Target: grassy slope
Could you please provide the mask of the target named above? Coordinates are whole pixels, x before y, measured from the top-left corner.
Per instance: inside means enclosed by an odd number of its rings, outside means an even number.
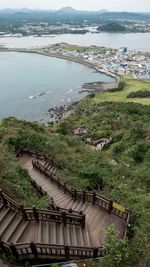
[[[149,221],[150,207],[150,186],[149,169],[150,145],[149,143],[150,129],[149,123],[150,119],[150,106],[145,105],[128,103],[106,102],[93,103],[93,99],[87,98],[78,105],[74,113],[63,122],[59,124],[57,128],[41,126],[37,123],[30,123],[23,121],[19,121],[14,118],[4,119],[0,125],[0,183],[2,187],[10,193],[17,199],[27,205],[31,205],[35,204],[42,207],[46,206],[46,201],[38,198],[35,191],[31,187],[29,178],[27,172],[22,171],[16,158],[13,152],[16,147],[21,146],[37,150],[45,153],[51,158],[62,162],[65,170],[57,174],[71,184],[79,188],[84,188],[88,186],[95,186],[97,183],[103,186],[100,193],[120,203],[126,207],[132,208],[139,217],[139,224],[135,228],[136,234],[131,243],[131,251],[135,251],[134,259],[138,258],[139,252],[144,250],[144,260],[146,261],[148,257],[147,251],[149,250],[148,244],[150,229]],[[110,146],[103,151],[97,152],[92,150],[83,143],[85,137],[74,136],[71,131],[73,126],[84,126],[88,129],[88,133],[86,137],[90,137],[95,140],[101,137],[111,136],[113,140]],[[113,158],[118,164],[114,167],[110,162]],[[97,96],[100,99],[104,97],[102,93]],[[143,88],[145,88],[145,82],[143,82]],[[141,89],[138,86],[137,90]]]
[[[146,105],[150,105],[150,99],[148,98],[134,98],[132,99],[126,98],[129,93],[134,91],[145,90],[150,90],[150,80],[146,80],[142,81],[142,80],[135,79],[132,77],[127,77],[129,78],[123,77],[122,76],[121,80],[126,82],[126,85],[123,91],[117,92],[106,92],[101,94],[97,94],[95,97],[95,102],[98,103],[105,101],[125,102],[129,102],[140,103]]]

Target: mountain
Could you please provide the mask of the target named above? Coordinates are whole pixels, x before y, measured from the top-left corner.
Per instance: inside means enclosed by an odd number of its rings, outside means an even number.
[[[109,11],[105,9],[101,9],[103,10],[99,10],[99,13],[108,13]]]
[[[69,14],[69,13],[73,13],[78,12],[76,10],[71,7],[64,7],[60,9],[59,8],[58,12]]]

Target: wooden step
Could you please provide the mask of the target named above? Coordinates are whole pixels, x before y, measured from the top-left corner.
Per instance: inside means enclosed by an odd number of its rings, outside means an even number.
[[[4,206],[2,202],[0,200],[0,213],[1,211],[1,210],[3,207]]]
[[[0,223],[2,223],[2,222],[5,218],[9,212],[10,210],[10,208],[8,208],[4,206],[3,206],[1,211],[0,214]]]
[[[49,244],[50,240],[50,234],[49,230],[50,232],[50,227],[49,222],[46,222],[45,227],[45,243],[48,244]]]
[[[82,230],[84,230],[80,227],[82,226],[76,226],[76,233],[78,242],[78,246],[80,247],[84,247],[84,243],[83,234]]]
[[[82,211],[83,213],[83,205],[85,205],[81,202],[79,202],[77,206],[76,205],[75,210],[79,212]]]
[[[42,221],[41,224],[41,241],[40,242],[45,244],[49,242],[46,241],[47,238],[46,225],[47,222],[46,221]]]
[[[70,246],[71,242],[70,237],[70,232],[67,224],[65,227],[64,225],[64,242],[66,246]]]
[[[72,202],[71,210],[72,208],[72,210],[76,210],[76,208],[79,204],[79,201],[74,201],[76,202]]]
[[[62,208],[66,208],[64,207],[68,204],[67,203],[69,204],[71,200],[72,201],[69,195],[64,195],[64,198],[63,198],[59,200],[57,198],[57,202],[59,206],[60,205]]]
[[[84,246],[86,247],[90,247],[91,243],[89,235],[87,228],[85,229],[83,229],[82,233],[83,231],[83,238]]]
[[[62,223],[56,223],[56,235],[57,235],[56,239],[56,243],[59,245],[63,245],[64,243],[64,234],[63,230],[64,226]]]
[[[47,190],[48,194],[56,194],[56,196],[62,194],[62,191],[58,188],[59,187],[52,184],[48,187],[50,188]]]
[[[76,229],[75,230],[76,226],[74,225],[68,225],[69,227],[70,233],[70,237],[71,245],[73,246],[77,246],[78,242],[77,243]]]
[[[12,221],[16,214],[16,213],[10,210],[8,214],[7,212],[7,217],[6,215],[2,222],[4,223],[1,223],[0,228],[0,236],[4,235],[3,234],[7,229],[9,225],[9,223],[10,225]]]
[[[56,241],[57,243],[56,236],[56,224],[57,223],[53,222],[51,223],[50,224],[50,230],[49,228],[50,236],[50,243],[53,244],[57,244]]]
[[[70,201],[68,203],[68,200],[65,204],[64,202],[64,208],[66,209],[70,209],[72,205],[73,201],[70,196]]]
[[[30,222],[28,221],[26,221],[22,220],[19,226],[16,230],[14,234],[14,236],[13,234],[10,241],[9,239],[9,243],[11,240],[11,242],[15,244],[15,243],[19,243],[19,241],[21,237],[26,229]]]
[[[38,226],[37,240],[38,243],[42,243],[42,239],[43,229],[44,226],[42,221],[39,221]]]
[[[67,196],[62,194],[63,195],[61,195],[56,198],[55,197],[55,201],[57,201],[58,205],[60,202],[60,204],[64,201],[68,199],[68,197]],[[61,206],[62,206],[62,205],[61,204]]]
[[[2,238],[5,242],[9,242],[10,239],[13,234],[19,226],[20,223],[22,219],[23,218],[19,215],[17,213],[9,226],[8,230],[6,231],[5,232],[2,236]]]

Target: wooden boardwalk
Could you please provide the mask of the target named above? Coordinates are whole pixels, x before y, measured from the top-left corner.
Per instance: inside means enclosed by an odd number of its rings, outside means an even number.
[[[76,190],[73,191],[75,195],[71,195],[64,185],[60,186],[59,178],[56,183],[54,174],[57,170],[56,166],[43,158],[35,161],[35,156],[25,152],[20,154],[20,162],[22,167],[28,170],[30,176],[32,181],[41,192],[45,192],[51,200],[53,197],[54,207],[50,210],[38,210],[35,208],[25,208],[13,200],[7,195],[0,190],[0,246],[6,254],[11,254],[17,259],[29,259],[35,257],[64,259],[71,258],[87,258],[100,256],[104,253],[102,248],[105,240],[106,229],[113,224],[117,230],[119,238],[123,238],[125,234],[128,217],[128,210],[124,214],[118,213],[115,209],[113,212],[109,212],[110,203],[107,199],[101,200],[102,199],[96,200],[99,205],[94,204],[92,195],[84,198],[84,193],[77,194]],[[46,169],[48,175],[44,173]],[[54,180],[50,177],[54,176]]]

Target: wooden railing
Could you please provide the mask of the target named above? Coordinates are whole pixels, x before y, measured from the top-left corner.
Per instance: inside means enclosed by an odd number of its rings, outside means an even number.
[[[79,190],[73,188],[67,184],[62,180],[55,175],[50,172],[49,170],[44,167],[44,165],[37,161],[32,161],[33,166],[43,173],[47,176],[49,177],[49,179],[53,182],[61,189],[66,193],[70,194],[70,195],[74,201],[79,200],[77,201],[82,201],[83,203],[88,202],[92,203],[93,205],[97,205],[102,208],[103,208],[109,212],[110,213],[112,213],[117,216],[125,220],[126,221],[130,212],[127,208],[123,212],[115,208],[113,208],[113,201],[109,199],[104,197],[93,191],[94,192],[91,192],[84,190],[83,191]]]
[[[128,216],[129,213],[130,215],[130,210],[126,209],[123,212],[117,209],[113,208],[113,201],[102,196],[94,192],[89,192],[85,190],[81,191],[82,190],[76,190],[67,184],[62,180],[58,178],[40,163],[37,161],[33,161],[33,165],[45,174],[50,177],[53,182],[58,185],[58,187],[64,190],[64,193],[69,193],[75,201],[76,200],[83,201],[83,203],[86,202],[90,202],[103,208],[109,212],[125,220],[127,220]],[[20,149],[16,150],[16,155],[18,156],[22,154],[22,153],[26,153],[29,155],[41,160],[48,161],[49,161],[48,157],[43,154],[44,153],[39,153],[39,152],[24,148],[18,148]],[[64,168],[63,167],[60,163],[55,163],[53,162],[56,167],[60,169]]]
[[[43,190],[42,187],[37,184],[35,180],[31,179],[31,181],[30,181],[33,187],[37,190],[38,194],[42,197],[47,195],[46,191]]]
[[[127,235],[128,226],[131,212],[129,210],[128,216],[126,222],[126,226],[124,232],[123,238],[125,238]]]
[[[4,193],[2,189],[0,189],[0,198],[1,200],[4,204],[6,206],[13,210],[17,213],[21,214],[21,205],[20,205],[9,196],[8,195]]]
[[[101,247],[97,248],[87,247],[80,247],[70,246],[58,245],[50,244],[32,243],[34,242],[29,243],[11,244],[3,242],[0,242],[0,246],[6,254],[11,254],[13,255],[15,259],[26,259],[39,258],[44,256],[44,260],[46,258],[56,259],[66,259],[68,260],[69,258],[74,259],[78,259],[95,258],[103,256],[106,254],[105,250]]]
[[[29,220],[36,220],[37,222],[42,221],[47,221],[64,223],[64,225],[69,224],[79,225],[83,227],[84,229],[85,225],[85,215],[81,214],[76,214],[63,211],[48,210],[36,209],[34,206],[33,209],[25,209],[26,218],[24,219]]]
[[[24,220],[29,221],[34,220],[38,222],[41,221],[52,221],[64,223],[64,225],[69,224],[73,224],[82,226],[84,229],[85,225],[85,215],[80,213],[79,214],[70,212],[67,210],[51,210],[37,209],[36,207],[30,208],[24,208],[24,206],[22,205],[20,205],[16,202],[10,197],[6,194],[0,189],[0,198],[6,207],[8,207],[18,213],[22,216],[23,216]]]
[[[34,150],[34,151],[30,149],[24,148],[19,148],[17,149],[16,149],[15,153],[17,157],[18,157],[24,153],[26,153],[30,156],[34,157],[40,160],[49,161],[50,161],[48,157],[42,153],[39,152]],[[52,160],[52,164],[57,168],[59,169],[63,169],[63,167],[61,163],[60,162],[56,162]]]

